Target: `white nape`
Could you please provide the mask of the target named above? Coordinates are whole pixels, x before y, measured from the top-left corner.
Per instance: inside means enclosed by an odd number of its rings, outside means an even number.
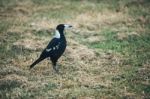
[[[55,30],[55,33],[54,38],[60,38],[60,34],[58,30]]]

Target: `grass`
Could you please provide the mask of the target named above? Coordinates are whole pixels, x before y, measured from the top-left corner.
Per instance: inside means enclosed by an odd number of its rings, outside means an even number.
[[[148,61],[149,61],[149,54],[150,54],[148,50],[150,46],[149,47],[150,36],[149,34],[137,36],[138,35],[129,35],[126,39],[122,40],[117,39],[117,32],[115,32],[108,30],[104,30],[106,31],[102,31],[102,33],[107,39],[102,42],[99,42],[95,43],[95,42],[90,44],[89,46],[93,48],[102,49],[105,51],[107,51],[112,50],[112,51],[120,53],[127,57],[131,57],[125,62],[126,65],[131,64],[135,66],[141,66]],[[129,63],[126,62],[128,61]]]
[[[150,68],[149,70],[150,62],[150,37],[149,30],[150,32],[149,17],[149,0],[122,0],[124,1],[116,0],[66,0],[62,2],[61,0],[20,0],[22,1],[14,0],[5,0],[0,2],[0,60],[0,99],[9,99],[13,98],[20,99],[69,99],[110,99],[131,98],[142,99],[142,98],[146,99],[150,98]],[[58,23],[66,23],[74,25],[74,29],[66,31],[65,35],[67,36],[68,46],[64,54],[59,61],[61,75],[56,74],[53,70],[49,60],[45,60],[39,64],[32,70],[28,70],[29,66],[40,54],[42,50],[53,36],[54,28]]]

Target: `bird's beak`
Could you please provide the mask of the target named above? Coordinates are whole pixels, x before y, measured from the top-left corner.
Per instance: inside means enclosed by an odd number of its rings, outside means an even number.
[[[66,24],[64,25],[65,27],[65,29],[72,28],[74,26]]]
[[[69,28],[72,28],[74,26],[70,25],[69,24]]]

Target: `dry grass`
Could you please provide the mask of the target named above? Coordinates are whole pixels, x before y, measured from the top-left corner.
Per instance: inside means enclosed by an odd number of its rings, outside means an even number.
[[[45,1],[33,0],[27,0],[19,1],[14,4],[8,0],[11,6],[0,7],[0,19],[4,20],[0,33],[1,37],[0,48],[1,53],[0,58],[1,58],[0,65],[0,98],[3,99],[42,99],[97,99],[102,98],[106,99],[127,98],[139,99],[144,98],[149,98],[149,89],[150,85],[149,72],[149,51],[147,51],[149,44],[147,43],[140,39],[144,47],[138,49],[131,49],[138,47],[133,44],[133,46],[127,43],[130,36],[131,40],[129,43],[132,43],[132,37],[135,41],[143,34],[149,31],[147,24],[148,16],[132,16],[130,10],[134,12],[133,6],[125,7],[127,2],[120,2],[118,6],[122,9],[118,11],[118,7],[112,2],[108,2],[108,4],[103,1],[96,1],[98,0],[90,1],[86,0],[78,1],[69,0],[62,2],[58,0],[57,2],[52,0]],[[61,76],[57,74],[52,70],[51,62],[47,59],[40,63],[33,69],[29,71],[29,65],[39,56],[41,51],[47,44],[52,37],[55,26],[60,23],[66,23],[71,24],[75,27],[65,34],[68,42],[68,46],[64,54],[60,59],[58,63],[60,67]],[[140,58],[136,57],[135,51],[139,51]],[[136,66],[137,62],[142,62],[142,66]],[[141,5],[145,11],[140,13],[147,13],[147,9]],[[111,46],[117,44],[116,46],[111,48]],[[111,39],[114,43],[111,45]],[[104,43],[104,46],[100,45]],[[143,0],[142,2],[147,2]]]

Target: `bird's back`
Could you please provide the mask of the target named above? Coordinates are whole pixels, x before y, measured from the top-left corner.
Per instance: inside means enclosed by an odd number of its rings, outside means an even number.
[[[63,54],[66,48],[66,39],[64,38],[59,39],[57,38],[53,38],[51,41],[43,51],[41,55],[41,57],[46,57],[44,58],[49,57],[57,59]]]
[[[51,58],[58,59],[64,52],[66,48],[67,44],[66,45],[66,40],[64,39],[60,39],[58,43],[53,49],[53,51],[50,56]]]

